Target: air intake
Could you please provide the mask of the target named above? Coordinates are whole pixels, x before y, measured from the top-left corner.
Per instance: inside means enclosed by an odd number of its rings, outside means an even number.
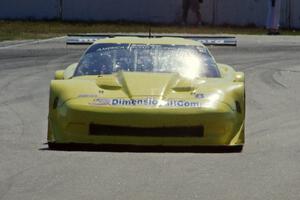
[[[144,137],[203,137],[204,133],[204,129],[202,126],[186,127],[171,127],[149,128],[142,128],[132,127],[112,126],[100,125],[94,124],[90,124],[89,131],[90,131],[90,135],[109,136],[123,136]]]

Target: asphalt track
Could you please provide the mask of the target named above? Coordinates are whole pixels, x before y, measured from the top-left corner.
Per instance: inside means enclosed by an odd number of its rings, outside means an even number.
[[[153,153],[86,151],[50,151],[44,143],[46,139],[47,115],[49,83],[55,70],[62,69],[69,64],[77,61],[84,49],[83,47],[66,47],[62,38],[48,41],[25,41],[0,43],[0,200],[38,200],[112,199],[149,200],[158,199],[187,200],[191,199],[212,200],[300,200],[300,43],[300,37],[276,36],[238,36],[239,44],[237,48],[216,47],[211,49],[218,62],[231,64],[246,74],[247,109],[246,126],[246,144],[243,153]]]

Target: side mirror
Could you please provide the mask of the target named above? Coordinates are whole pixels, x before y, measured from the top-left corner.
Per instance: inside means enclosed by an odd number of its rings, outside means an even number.
[[[55,73],[55,80],[63,80],[64,78],[64,70],[57,70]]]
[[[237,72],[235,73],[234,82],[244,82],[245,80],[245,76],[243,72]]]

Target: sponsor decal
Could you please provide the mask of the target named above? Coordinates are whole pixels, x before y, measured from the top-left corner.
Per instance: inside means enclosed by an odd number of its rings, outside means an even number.
[[[92,43],[96,41],[98,38],[79,38],[78,41],[79,43],[84,42],[88,42]],[[76,41],[76,39],[73,40]]]
[[[206,96],[202,93],[196,93],[194,94],[195,98],[200,99],[206,98],[204,97]]]
[[[225,40],[219,39],[201,39],[200,41],[205,44],[224,44],[225,42]]]
[[[95,98],[98,96],[95,94],[80,94],[79,93],[78,98]]]
[[[199,107],[201,106],[200,102],[194,101],[180,100],[172,99],[164,100],[160,100],[153,98],[132,99],[128,99],[116,98],[112,99],[106,98],[97,98],[92,102],[91,101],[90,105],[99,106],[133,106],[139,107],[137,106],[150,107],[175,107],[190,108],[194,108]]]

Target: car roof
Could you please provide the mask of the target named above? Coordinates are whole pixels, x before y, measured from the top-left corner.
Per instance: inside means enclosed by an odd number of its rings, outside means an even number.
[[[198,41],[187,39],[182,38],[178,37],[149,37],[151,38],[145,37],[125,37],[121,36],[123,37],[117,37],[101,39],[100,39],[93,43],[96,44],[102,43],[106,43],[129,44],[145,44],[150,45],[148,44],[176,45],[185,45],[198,46],[205,47],[203,44]]]

